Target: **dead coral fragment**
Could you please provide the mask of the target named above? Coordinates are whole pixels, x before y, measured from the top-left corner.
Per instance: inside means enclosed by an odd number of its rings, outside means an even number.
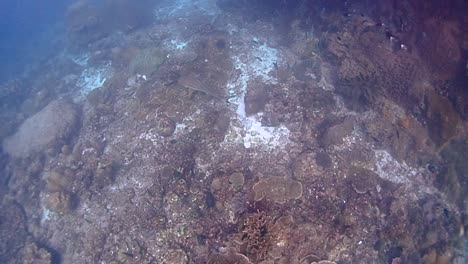
[[[259,201],[265,198],[265,199],[279,203],[284,203],[290,200],[295,199],[299,199],[302,195],[303,192],[301,183],[288,178],[278,177],[272,177],[261,180],[253,186],[254,196],[254,201]]]

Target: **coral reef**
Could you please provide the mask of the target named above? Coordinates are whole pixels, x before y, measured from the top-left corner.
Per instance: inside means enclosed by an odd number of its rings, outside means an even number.
[[[75,1],[66,16],[70,43],[41,65],[35,74],[25,74],[21,82],[4,86],[0,102],[18,96],[18,102],[2,104],[2,136],[19,129],[3,141],[0,159],[0,259],[2,263],[235,263],[290,264],[375,263],[462,263],[466,253],[466,166],[467,146],[465,57],[466,21],[461,14],[467,6],[456,0],[460,12],[435,1],[284,1],[154,1]]]

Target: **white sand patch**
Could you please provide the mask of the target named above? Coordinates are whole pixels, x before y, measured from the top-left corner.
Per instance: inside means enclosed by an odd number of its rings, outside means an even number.
[[[375,171],[380,177],[386,180],[390,181],[394,183],[409,183],[411,178],[413,178],[417,175],[419,171],[409,166],[404,162],[401,163],[394,159],[387,151],[383,150],[376,150],[374,151],[376,162],[375,167],[376,165]]]
[[[278,147],[283,141],[283,139],[287,139],[289,135],[289,131],[286,127],[282,126],[278,127],[268,127],[264,126],[254,117],[249,117],[243,120],[243,124],[246,129],[246,133],[244,137],[244,145],[247,149],[255,145],[260,145],[264,144],[268,146]]]
[[[177,50],[183,50],[187,47],[188,43],[189,42],[186,42],[178,40],[171,40],[170,43],[171,46]]]
[[[262,44],[253,50],[251,61],[249,65],[251,73],[255,76],[260,77],[267,83],[277,83],[276,78],[271,77],[270,74],[274,69],[274,64],[279,62],[279,54],[277,50],[266,45],[267,44]]]
[[[42,210],[41,224],[42,223],[43,223],[53,219],[55,219],[55,213],[54,213],[48,209],[44,207]]]
[[[231,98],[229,101],[237,106],[236,110],[237,116],[240,122],[240,127],[231,129],[226,137],[227,141],[236,141],[241,140],[246,148],[250,148],[254,146],[264,146],[268,148],[275,148],[281,145],[282,142],[287,140],[289,136],[289,131],[286,127],[282,125],[278,127],[269,127],[263,126],[259,120],[261,113],[253,116],[247,116],[245,109],[245,95],[247,90],[248,82],[255,77],[260,78],[266,83],[277,83],[276,78],[270,75],[274,68],[275,63],[279,62],[280,58],[277,50],[266,45],[267,44],[263,44],[256,47],[246,56],[234,56],[232,59],[236,69],[242,74],[228,84],[229,93]]]
[[[94,90],[102,87],[107,79],[112,76],[112,71],[111,64],[107,62],[107,64],[95,67],[91,67],[84,69],[79,78],[76,84],[80,89],[76,96],[75,101],[80,101],[84,99],[90,92]]]

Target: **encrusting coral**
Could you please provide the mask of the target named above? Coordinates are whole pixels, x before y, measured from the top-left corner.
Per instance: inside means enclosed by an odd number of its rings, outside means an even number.
[[[284,203],[290,200],[299,199],[302,195],[302,183],[298,182],[291,179],[280,177],[272,177],[263,179],[258,182],[253,186],[253,190],[255,194],[254,200],[259,201],[264,198],[267,200],[273,201],[279,203]]]

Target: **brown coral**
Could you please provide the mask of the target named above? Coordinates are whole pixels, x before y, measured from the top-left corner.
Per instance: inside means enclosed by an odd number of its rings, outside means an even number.
[[[242,241],[244,244],[246,254],[250,257],[256,260],[263,260],[267,258],[269,249],[271,248],[271,235],[270,230],[273,226],[273,222],[272,217],[268,215],[262,211],[260,211],[252,215],[251,215],[245,219],[242,229]]]
[[[302,195],[303,192],[301,183],[288,178],[278,177],[271,177],[269,178],[263,179],[258,182],[253,186],[254,196],[254,201],[259,201],[264,198],[267,200],[273,201],[281,204],[286,202],[290,200],[299,199]]]
[[[337,92],[343,96],[348,107],[353,110],[364,111],[374,104],[379,96],[389,97],[401,104],[410,104],[413,100],[409,91],[415,81],[422,79],[426,73],[426,69],[421,67],[422,63],[418,56],[408,50],[407,44],[402,42],[390,33],[384,33],[369,17],[354,16],[344,25],[342,31],[330,35],[327,39],[327,49],[330,55],[336,59],[339,65],[337,71]]]
[[[258,211],[258,212],[250,215],[244,220],[241,233],[242,235],[240,243],[241,243],[241,252],[248,256],[251,259],[257,261],[271,259],[278,259],[282,257],[289,245],[292,227],[294,222],[292,216],[282,216],[275,220],[274,220],[272,216],[263,211]]]

